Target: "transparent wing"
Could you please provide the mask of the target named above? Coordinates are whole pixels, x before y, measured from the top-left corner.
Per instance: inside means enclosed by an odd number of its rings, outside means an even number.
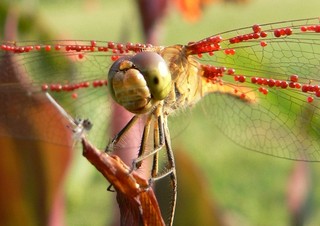
[[[204,64],[208,64],[218,69],[224,68],[220,74],[214,74],[208,77],[208,84],[212,83],[219,84],[219,92],[215,92],[206,97],[204,103],[204,109],[207,114],[227,136],[237,143],[249,149],[284,158],[314,161],[320,161],[320,97],[320,27],[318,18],[281,22],[233,30],[219,34],[219,47],[212,51],[207,51],[203,48],[205,40],[191,45],[195,55],[196,53],[194,46],[201,44],[199,50],[203,55],[199,60]],[[232,87],[235,93],[226,95],[224,92],[226,87]],[[255,33],[256,37],[250,36]]]
[[[134,46],[130,44],[125,45],[108,42],[78,41],[70,41],[56,40],[58,41],[34,42],[1,42],[0,61],[1,67],[0,90],[3,106],[0,120],[1,126],[0,135],[30,139],[65,145],[65,134],[58,132],[54,128],[58,121],[64,117],[49,104],[44,91],[48,92],[73,118],[89,119],[92,123],[93,127],[89,134],[89,138],[98,148],[105,148],[109,140],[107,133],[111,109],[110,104],[111,98],[108,92],[107,81],[108,70],[113,60],[120,56],[131,54],[147,47],[141,44]],[[45,133],[35,131],[31,133],[28,123],[38,123],[46,126]],[[29,118],[35,118],[34,122],[26,122]],[[44,116],[39,116],[39,112],[45,112]],[[65,127],[69,127],[69,122],[65,121]]]
[[[319,82],[319,22],[318,18],[260,25],[257,32],[251,27],[237,29],[219,34],[222,38],[219,42],[219,48],[215,45],[205,46],[206,40],[213,40],[209,38],[189,45],[192,55],[203,55],[199,60],[204,64],[208,64],[217,68],[226,68],[222,77],[208,78],[208,82],[221,82],[220,93],[216,92],[207,96],[203,103],[204,109],[210,118],[235,142],[250,149],[279,157],[312,161],[319,161],[319,103],[317,89]],[[118,55],[131,54],[141,49],[152,48],[144,45],[133,46],[102,42],[78,41],[54,41],[50,42],[2,43],[1,50],[1,90],[3,99],[10,97],[10,101],[1,101],[13,107],[7,109],[5,105],[2,109],[1,120],[10,130],[9,136],[23,137],[29,139],[39,139],[56,143],[62,143],[63,135],[50,131],[59,117],[56,113],[49,114],[49,110],[43,109],[48,112],[48,117],[40,117],[37,121],[47,126],[46,134],[40,137],[35,133],[29,133],[28,128],[22,128],[19,120],[24,119],[23,115],[29,116],[43,110],[36,107],[40,102],[44,101],[43,84],[54,85],[51,94],[66,111],[74,117],[89,118],[93,124],[90,140],[96,145],[103,148],[108,140],[105,136],[110,116],[110,97],[105,86],[98,83],[98,89],[93,86],[95,80],[106,80],[108,69],[113,59]],[[69,92],[55,90],[61,88],[66,84],[82,86]],[[235,95],[223,93],[224,87],[233,87]],[[27,50],[26,46],[32,46],[36,49],[39,45],[41,50]],[[270,81],[281,84],[271,86]],[[7,135],[8,131],[1,131],[1,135]],[[89,88],[82,82],[90,82]],[[292,75],[297,75],[297,81],[293,79]],[[253,83],[252,78],[261,79]],[[249,36],[254,33],[260,37]],[[235,70],[231,74],[228,69]],[[302,88],[307,86],[307,91]],[[241,99],[242,94],[246,97]]]

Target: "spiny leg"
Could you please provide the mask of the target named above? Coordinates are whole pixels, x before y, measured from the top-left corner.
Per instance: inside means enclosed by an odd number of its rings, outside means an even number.
[[[139,162],[141,162],[145,159],[153,155],[153,163],[151,173],[151,177],[149,185],[154,181],[161,179],[169,175],[172,185],[173,196],[172,200],[170,218],[170,225],[174,224],[173,223],[173,219],[176,205],[177,193],[177,183],[175,165],[171,144],[169,130],[167,126],[167,122],[166,117],[164,118],[162,114],[149,114],[145,124],[138,156],[133,162],[133,169],[139,167]],[[119,142],[123,137],[137,121],[139,119],[139,115],[134,115],[131,119],[121,131],[117,134],[115,136],[110,143],[106,148],[105,152],[113,152],[113,146]],[[168,165],[168,169],[166,172],[159,174],[158,171],[158,151],[160,151],[165,144]],[[146,147],[150,133],[150,128],[152,119],[157,115],[157,120],[154,120],[154,150],[146,153]]]
[[[154,150],[163,148],[164,143],[163,128],[162,117],[160,116],[159,115],[156,121],[155,120],[154,131]],[[156,177],[158,173],[158,161],[159,156],[158,152],[156,152],[153,157],[153,161],[151,173],[152,178]]]
[[[113,152],[114,148],[114,144],[115,145],[122,139],[123,135],[127,133],[130,129],[137,121],[137,120],[139,117],[138,115],[134,115],[129,122],[122,128],[120,132],[116,134],[112,140],[107,146],[105,150],[107,153]]]
[[[148,141],[150,133],[151,120],[152,120],[153,115],[151,114],[149,114],[145,123],[145,124],[142,136],[141,144],[139,149],[138,156],[133,162],[133,169],[136,169],[140,167],[142,163],[142,159],[140,162],[139,159],[139,158],[145,154],[146,148]]]
[[[152,178],[152,180],[155,180],[160,179],[170,174],[170,178],[172,185],[172,190],[173,196],[171,202],[171,209],[169,223],[170,226],[173,225],[173,220],[176,206],[177,194],[177,180],[176,176],[175,165],[172,148],[171,149],[171,144],[169,131],[166,124],[163,121],[163,117],[161,114],[156,121],[154,127],[154,149],[161,149],[164,145],[165,144],[169,166],[169,170],[165,173],[160,175],[158,175],[158,153],[160,152],[156,152],[153,157],[153,163],[151,172]],[[166,131],[167,129],[167,132],[163,132]]]
[[[158,155],[157,153],[161,150],[164,145],[163,144],[164,143],[162,140],[162,144],[159,144],[160,143],[154,140],[154,149],[150,151],[146,152],[145,153],[146,143],[142,142],[142,146],[144,146],[143,148],[144,152],[139,155],[138,158],[134,159],[133,164],[133,166],[138,166],[140,162],[141,162],[146,159],[153,155],[156,160]],[[157,128],[158,124],[158,121],[156,120],[154,120],[154,124]],[[156,134],[154,134],[154,138],[155,136],[159,136],[160,138],[160,135]],[[163,131],[162,129],[161,131]],[[155,161],[154,159],[153,161]],[[167,173],[166,175],[168,175]],[[163,177],[165,177],[164,175]],[[150,122],[151,124],[151,121]],[[150,130],[149,131],[150,133]],[[156,144],[158,145],[155,145]]]
[[[159,115],[157,122],[155,122],[155,132],[154,139],[154,147],[155,151],[156,151],[154,155],[153,164],[151,172],[152,176],[150,184],[154,181],[158,180],[170,175],[170,178],[172,186],[172,190],[173,196],[171,202],[170,223],[169,225],[172,225],[176,206],[177,194],[177,180],[174,157],[171,145],[170,135],[169,130],[167,124],[167,119],[163,115]],[[158,152],[165,144],[167,159],[168,167],[167,171],[159,174],[158,171]]]
[[[164,118],[163,128],[164,134],[164,138],[168,163],[169,164],[169,168],[168,172],[170,172],[170,178],[172,185],[172,190],[173,194],[171,206],[170,221],[170,226],[172,226],[175,212],[177,197],[177,178],[176,173],[175,162],[173,152],[171,145],[170,135],[169,130],[167,124],[167,118]]]
[[[133,167],[138,166],[140,161],[141,162],[147,158],[148,158],[153,155],[153,163],[151,173],[152,178],[150,179],[154,181],[161,179],[172,173],[175,169],[175,167],[173,155],[170,141],[170,136],[169,131],[167,127],[167,123],[166,119],[164,122],[164,118],[161,114],[158,116],[158,120],[154,120],[154,149],[148,152],[145,152],[146,140],[146,138],[142,140],[142,145],[141,145],[144,152],[140,152],[140,156],[137,158],[133,160]],[[159,174],[158,171],[158,152],[162,149],[165,144],[166,148],[167,152],[166,152],[168,164],[169,165],[167,170],[166,171]],[[145,125],[145,128],[144,132],[148,131],[149,133],[150,131],[150,126],[151,120]],[[169,142],[167,147],[166,138],[169,139]],[[147,135],[143,135],[143,137],[147,137]],[[165,136],[167,135],[168,137]]]
[[[155,116],[154,114],[149,114],[146,120],[142,136],[141,143],[138,155],[138,157],[132,161],[132,171],[139,168],[142,164],[143,160],[151,156],[153,156],[153,161],[152,165],[151,176],[152,177],[156,174],[155,171],[157,172],[158,164],[158,151],[160,151],[163,146],[164,140],[163,142],[163,136],[161,131],[161,136],[159,134],[159,129],[155,128],[159,128],[157,120],[153,120]],[[147,145],[149,141],[151,124],[152,120],[154,121],[154,149],[150,151],[146,152],[147,148]],[[159,145],[159,137],[161,137],[162,137],[161,145]],[[163,129],[160,130],[163,131]]]
[[[141,156],[134,160],[133,165],[135,165],[139,162],[141,162],[145,159],[153,155],[153,163],[151,171],[151,178],[149,184],[150,187],[154,181],[158,180],[170,175],[170,178],[172,186],[172,190],[173,196],[171,201],[170,224],[171,225],[173,224],[173,220],[176,206],[177,194],[177,181],[174,156],[171,145],[170,135],[168,127],[166,117],[165,119],[161,113],[154,122],[154,150],[146,153],[141,154]],[[166,171],[159,174],[158,169],[158,155],[159,151],[164,147],[165,145],[167,158],[168,168]],[[151,119],[149,125],[145,126],[150,126],[152,118]]]

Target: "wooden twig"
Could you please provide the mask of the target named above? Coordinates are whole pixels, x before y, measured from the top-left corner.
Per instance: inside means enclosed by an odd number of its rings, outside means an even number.
[[[97,149],[90,144],[86,138],[82,138],[83,156],[87,158],[91,164],[93,164],[96,168],[111,184],[114,189],[117,193],[117,201],[119,205],[121,216],[121,225],[125,225],[164,226],[165,224],[162,218],[160,209],[152,188],[149,184],[148,180],[140,176],[134,171],[131,172],[130,168],[116,155],[110,155]]]

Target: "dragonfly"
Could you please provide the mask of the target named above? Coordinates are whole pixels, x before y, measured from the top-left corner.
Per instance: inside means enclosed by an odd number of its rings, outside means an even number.
[[[173,195],[168,225],[173,224],[177,187],[175,163],[168,124],[168,116],[176,112],[191,109],[198,101],[203,106],[208,119],[214,121],[217,127],[234,142],[247,149],[269,155],[287,159],[316,162],[320,160],[320,78],[320,18],[307,18],[250,26],[219,33],[195,42],[190,42],[185,45],[155,46],[148,44],[119,43],[107,41],[81,40],[27,41],[1,41],[0,52],[1,56],[0,61],[1,68],[0,93],[15,97],[22,92],[25,99],[36,98],[26,102],[30,111],[18,104],[19,98],[10,100],[9,104],[15,106],[15,114],[34,114],[38,112],[32,104],[48,100],[46,93],[50,94],[69,115],[90,119],[93,124],[87,137],[96,146],[110,153],[118,146],[129,147],[131,141],[125,140],[126,134],[136,125],[140,124],[141,134],[136,136],[140,144],[136,149],[138,153],[132,164],[132,171],[139,169],[142,163],[149,157],[153,159],[150,174],[150,183],[166,176],[170,177]],[[46,118],[41,118],[41,123],[47,126],[47,133],[39,136],[35,133],[29,133],[14,125],[11,121],[20,119],[5,111],[0,120],[3,125],[11,128],[10,133],[1,130],[0,135],[36,140],[65,145],[64,136],[49,131],[54,121],[61,119],[61,111],[57,111]],[[109,141],[107,133],[112,100],[134,115],[131,120]],[[160,152],[166,154],[165,170],[160,171],[158,161]]]

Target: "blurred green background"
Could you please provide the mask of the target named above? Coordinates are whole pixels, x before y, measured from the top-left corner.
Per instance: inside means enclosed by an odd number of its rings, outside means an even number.
[[[242,149],[224,136],[220,131],[206,122],[206,118],[197,116],[202,109],[198,106],[194,111],[192,120],[179,136],[173,138],[173,148],[184,149],[194,160],[200,168],[208,184],[208,190],[212,195],[211,199],[218,205],[224,216],[231,221],[231,225],[252,225],[256,226],[281,225],[289,225],[289,219],[286,201],[287,183],[295,162],[267,156]],[[134,1],[127,0],[121,1],[114,0],[110,1],[29,1],[16,1],[17,6],[24,10],[39,14],[39,20],[60,39],[85,39],[140,42],[144,40],[141,34],[140,19]],[[214,2],[210,5],[206,5],[199,21],[191,23],[183,19],[182,15],[172,6],[163,22],[160,40],[162,45],[183,44],[201,39],[219,32],[251,25],[255,23],[262,23],[292,19],[319,16],[320,2],[316,0],[285,0],[281,1],[273,0],[251,0],[244,4],[218,3]],[[111,203],[115,194],[105,191],[108,185],[102,177],[80,154],[76,153],[65,187],[67,202],[66,211],[66,225],[108,225],[112,220],[112,208],[117,208]],[[308,203],[308,216],[305,225],[317,225],[320,221],[320,194],[319,189],[320,163],[309,164],[312,172],[312,186]],[[35,36],[31,35],[16,38],[31,39]]]

